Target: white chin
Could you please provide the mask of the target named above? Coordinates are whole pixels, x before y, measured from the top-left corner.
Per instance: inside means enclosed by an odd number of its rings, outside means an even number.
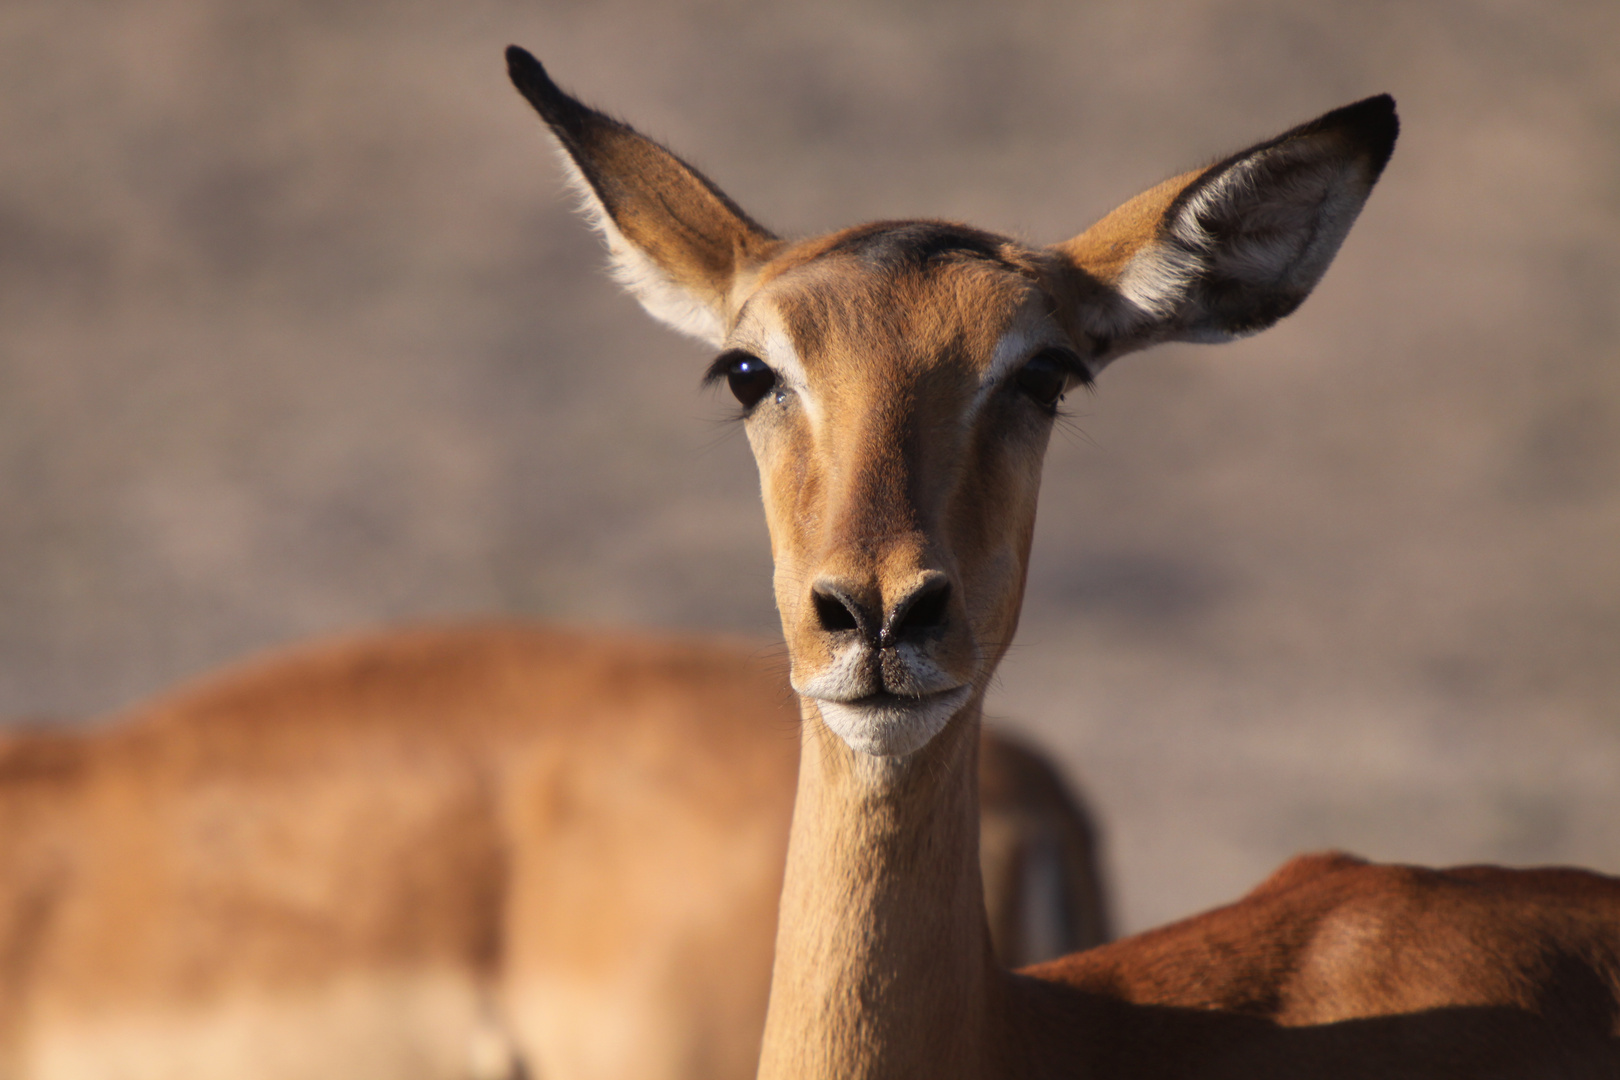
[[[915,699],[892,699],[882,704],[846,703],[815,699],[816,705],[825,724],[854,751],[872,756],[895,757],[907,755],[921,748],[943,729],[951,718],[968,701],[972,686],[965,686]]]

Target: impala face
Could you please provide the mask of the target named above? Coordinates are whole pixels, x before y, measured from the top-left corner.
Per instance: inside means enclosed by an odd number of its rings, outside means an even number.
[[[1142,193],[1069,242],[1036,249],[962,225],[928,221],[877,223],[794,244],[781,241],[671,152],[560,91],[529,53],[508,49],[511,78],[558,138],[586,211],[608,244],[616,274],[652,314],[720,349],[709,378],[727,383],[739,402],[759,468],[775,563],[776,597],[806,721],[823,723],[855,751],[889,758],[914,753],[978,700],[1017,627],[1044,451],[1061,396],[1120,355],[1165,340],[1220,341],[1260,330],[1294,310],[1324,273],[1392,151],[1397,128],[1392,100],[1382,96],[1344,107],[1208,168],[1178,176]]]
[[[976,231],[929,222],[868,226],[784,252],[743,305],[710,376],[727,381],[745,409],[745,424],[759,467],[775,565],[775,591],[791,658],[793,686],[850,747],[874,755],[904,755],[923,745],[986,684],[1016,627],[1034,521],[1041,460],[1059,399],[1072,383],[1090,378],[1074,344],[1055,320],[1032,253]]]

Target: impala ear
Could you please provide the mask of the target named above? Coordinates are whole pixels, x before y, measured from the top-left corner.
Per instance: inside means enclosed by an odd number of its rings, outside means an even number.
[[[1218,342],[1260,331],[1295,310],[1322,277],[1390,157],[1398,131],[1394,100],[1383,94],[1341,108],[1204,169],[1173,178],[1127,202],[1075,238],[1054,248],[1069,282],[1074,327],[1097,346],[1094,369],[1123,354],[1163,340]]]
[[[751,219],[704,176],[663,147],[620,122],[586,106],[559,89],[532,55],[515,45],[505,51],[511,80],[544,120],[565,151],[564,159],[585,211],[608,244],[614,275],[656,318],[717,347],[722,342],[730,317],[734,281],[749,268],[764,262],[779,245],[778,239]]]

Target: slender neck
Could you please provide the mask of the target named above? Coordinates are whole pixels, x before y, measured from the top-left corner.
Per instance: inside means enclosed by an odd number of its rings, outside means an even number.
[[[882,759],[856,753],[824,727],[812,704],[805,704],[799,777],[781,906],[773,979],[759,1075],[763,1080],[864,1080],[982,1078],[994,1056],[993,1023],[1001,981],[991,950],[979,868],[978,751],[980,704],[977,698],[926,747],[904,759]]]

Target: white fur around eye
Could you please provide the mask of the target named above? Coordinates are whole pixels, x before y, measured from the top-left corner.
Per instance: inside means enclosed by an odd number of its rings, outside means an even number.
[[[1044,319],[1035,314],[1031,308],[1023,317],[1001,336],[993,351],[991,361],[982,377],[969,408],[969,417],[976,414],[991,394],[1022,365],[1043,348],[1065,345],[1062,335]]]
[[[796,347],[766,298],[758,298],[750,303],[737,330],[727,341],[727,346],[757,355],[776,373],[781,384],[795,395],[813,424],[819,422],[820,416],[817,396]]]

